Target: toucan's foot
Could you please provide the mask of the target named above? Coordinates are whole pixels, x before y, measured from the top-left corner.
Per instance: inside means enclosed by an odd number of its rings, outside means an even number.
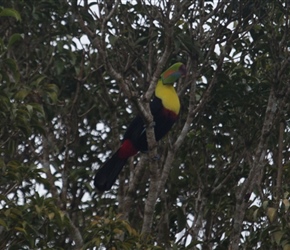
[[[150,128],[154,128],[156,125],[155,121],[153,121],[147,126]]]
[[[152,160],[157,161],[159,161],[161,158],[162,157],[158,154],[154,156],[153,155]]]
[[[144,153],[148,159],[152,159],[152,161],[159,161],[161,158],[162,157],[158,154],[154,156],[151,158],[149,156],[148,151],[142,151],[142,153]]]

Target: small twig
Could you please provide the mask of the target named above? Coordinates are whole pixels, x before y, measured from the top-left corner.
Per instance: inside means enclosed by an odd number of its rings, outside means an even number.
[[[276,186],[277,198],[277,206],[279,206],[280,200],[282,196],[282,183],[283,165],[283,138],[285,126],[284,121],[281,121],[279,125],[279,133],[278,146],[278,150],[277,169],[277,182]]]

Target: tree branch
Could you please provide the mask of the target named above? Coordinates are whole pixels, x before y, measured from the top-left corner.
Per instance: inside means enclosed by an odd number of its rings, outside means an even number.
[[[260,185],[262,179],[263,171],[266,162],[265,160],[267,148],[267,141],[274,122],[277,111],[277,100],[274,93],[274,86],[272,86],[271,92],[270,92],[264,120],[261,134],[260,138],[259,143],[255,151],[255,154],[252,163],[250,167],[250,172],[248,176],[238,189],[236,193],[236,197],[237,201],[234,216],[234,221],[232,234],[231,239],[231,250],[238,250],[239,248],[240,236],[244,217],[248,204],[248,200],[245,200],[245,195],[252,192],[255,185]]]

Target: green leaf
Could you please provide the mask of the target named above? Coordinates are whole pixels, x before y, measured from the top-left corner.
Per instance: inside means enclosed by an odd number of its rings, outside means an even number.
[[[35,205],[35,209],[38,215],[40,215],[42,213],[43,207],[39,207],[38,205]]]
[[[14,229],[25,234],[27,233],[25,229],[20,227],[15,227]]]
[[[62,71],[63,73],[64,67],[64,62],[60,60],[56,60],[54,64],[54,67],[55,65],[57,75],[61,75]]]
[[[283,236],[285,233],[279,230],[279,231],[274,232],[273,235],[275,242],[279,245]]]
[[[51,212],[52,213],[48,213],[48,216],[47,214],[49,221],[50,219],[50,221],[54,219],[55,215],[55,213]]]
[[[14,44],[23,39],[22,35],[18,33],[13,34],[9,39],[8,44],[8,49],[12,47]]]
[[[21,101],[23,101],[30,92],[30,91],[26,89],[22,89],[15,94],[15,99]]]
[[[10,160],[7,164],[7,167],[13,168],[14,170],[18,169],[21,165],[19,161],[13,160],[11,162]]]
[[[267,216],[272,224],[274,221],[277,217],[277,209],[272,207],[268,207],[267,210],[266,215],[267,213]]]
[[[42,75],[40,76],[35,80],[33,81],[33,85],[37,87],[38,87],[41,82],[48,77],[44,76],[46,75]]]
[[[17,81],[19,80],[19,74],[16,62],[11,58],[5,58],[7,59],[3,60],[3,64],[10,70],[14,77],[14,80]]]
[[[290,203],[288,199],[283,199],[283,203],[285,207],[285,209],[287,212],[290,206]]]
[[[6,228],[7,228],[7,224],[4,220],[0,219],[0,225]]]
[[[0,158],[0,169],[4,169],[6,166],[3,158]]]
[[[257,221],[258,219],[258,214],[260,209],[258,208],[256,209],[255,209],[253,213],[253,217],[254,221]]]
[[[59,89],[58,89],[57,85],[53,84],[46,84],[44,87],[44,89],[45,93],[50,100],[50,101],[52,104],[56,104],[58,100],[58,93]]]
[[[33,107],[33,106],[29,104],[25,106],[27,107],[26,108],[28,112],[30,117],[33,115],[33,110],[34,112]]]
[[[265,201],[264,201],[262,205],[263,209],[265,209],[266,210],[269,204],[269,201],[267,200]]]
[[[21,17],[19,13],[19,12],[14,9],[9,8],[5,8],[1,10],[0,13],[0,18],[1,16],[4,17],[13,17],[18,21],[22,20],[21,19]]]

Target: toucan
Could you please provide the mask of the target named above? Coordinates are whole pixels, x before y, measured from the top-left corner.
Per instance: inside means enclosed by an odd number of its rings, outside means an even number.
[[[180,107],[180,103],[179,98],[173,85],[178,79],[186,74],[186,68],[184,64],[180,62],[174,64],[161,74],[156,86],[153,99],[150,104],[151,113],[153,117],[155,138],[157,142],[166,135],[178,118]],[[126,163],[128,158],[135,155],[139,151],[143,152],[148,150],[148,147],[146,133],[146,126],[144,121],[140,115],[137,115],[128,126],[123,138],[121,145],[117,151],[111,156],[97,172],[94,179],[94,186],[101,192],[103,192],[111,189],[123,167]]]

